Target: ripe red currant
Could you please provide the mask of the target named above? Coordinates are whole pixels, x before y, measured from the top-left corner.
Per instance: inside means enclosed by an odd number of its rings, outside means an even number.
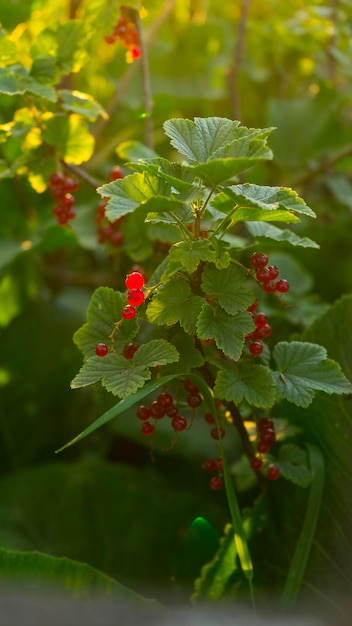
[[[138,419],[142,421],[146,421],[150,416],[150,411],[149,407],[144,405],[140,405],[137,410],[136,414]]]
[[[204,470],[208,471],[212,471],[216,469],[216,464],[214,460],[210,459],[209,459],[205,461],[202,466]]]
[[[120,167],[117,165],[115,166],[113,166],[109,176],[109,181],[111,182],[115,180],[124,178],[124,174]]]
[[[222,470],[223,466],[223,461],[221,457],[219,457],[214,461],[216,468],[218,471]]]
[[[198,394],[194,394],[187,397],[187,403],[191,408],[195,408],[199,407],[202,402],[202,397]]]
[[[212,477],[209,482],[210,486],[213,490],[218,490],[222,488],[222,483],[223,485],[222,479],[219,477]]]
[[[278,277],[279,273],[279,271],[277,267],[275,266],[268,266],[267,269],[269,270],[270,276],[270,280],[274,280]]]
[[[145,281],[144,276],[139,272],[135,271],[127,275],[125,282],[126,287],[131,290],[132,289],[140,289],[144,287]]]
[[[276,438],[275,431],[272,429],[266,428],[262,430],[261,430],[259,434],[260,442],[270,446],[271,447],[275,442]]]
[[[289,289],[289,284],[287,280],[283,279],[278,281],[277,280],[275,287],[276,291],[283,294],[287,292]]]
[[[274,429],[274,423],[272,419],[270,418],[262,418],[258,421],[257,428],[258,426],[258,430],[263,430],[268,428],[270,429]]]
[[[255,341],[249,345],[249,352],[250,352],[252,356],[256,357],[260,355],[262,353],[263,349],[263,347],[261,343],[257,341]]]
[[[267,316],[263,313],[257,313],[254,318],[255,324],[258,327],[262,327],[266,325],[267,323]]]
[[[156,400],[151,403],[150,408],[150,413],[153,418],[157,420],[163,418],[166,414],[166,413],[165,409],[160,406],[157,400]]]
[[[122,308],[122,313],[121,311],[122,317],[126,320],[130,320],[134,318],[136,314],[136,311],[134,307],[130,305],[127,305]]]
[[[141,424],[141,431],[143,435],[148,436],[152,435],[154,431],[154,425],[147,421],[146,421]]]
[[[108,353],[108,348],[106,344],[104,343],[98,343],[96,346],[95,351],[97,356],[102,357],[106,356]]]
[[[62,188],[65,193],[71,193],[77,191],[79,187],[79,181],[76,179],[68,177],[63,180],[62,184]]]
[[[277,290],[275,282],[271,280],[269,280],[263,284],[263,290],[267,293],[273,293]],[[279,280],[278,282],[280,282]]]
[[[199,392],[199,387],[189,379],[185,379],[183,383],[184,387],[184,388],[188,393],[195,394]]]
[[[266,454],[270,449],[270,444],[267,444],[260,441],[257,445],[257,451],[262,454]]]
[[[173,405],[173,399],[172,395],[166,392],[162,392],[157,398],[157,401],[160,406],[164,409],[166,410],[172,407]]]
[[[263,267],[263,268],[257,270],[255,274],[256,277],[259,282],[265,283],[269,281],[270,279],[270,272],[268,268],[267,267]]]
[[[171,425],[174,431],[180,432],[186,429],[187,425],[187,423],[186,419],[182,416],[177,416],[172,419]]]
[[[260,252],[256,252],[251,256],[250,261],[251,266],[255,269],[259,269],[264,267],[266,266],[268,262],[268,258],[266,254]]]
[[[167,409],[166,415],[171,418],[173,418],[177,416],[178,415],[178,411],[177,407],[173,406],[171,406],[171,407]]]
[[[129,290],[127,294],[127,301],[128,301],[130,305],[136,306],[140,306],[144,301],[145,297],[143,291],[137,288],[132,288],[134,289]]]
[[[205,421],[209,424],[214,424],[215,422],[215,420],[212,414],[210,413],[205,413],[204,417]]]
[[[131,342],[124,347],[122,354],[128,360],[132,360],[134,356],[134,355],[138,349],[138,346],[135,344]]]
[[[280,476],[281,473],[279,468],[275,466],[271,466],[268,468],[267,475],[270,480],[277,480]]]
[[[51,174],[49,178],[49,184],[50,188],[61,187],[62,184],[64,179],[63,174],[60,172],[55,172]]]
[[[249,462],[252,469],[256,472],[260,470],[262,466],[262,461],[260,458],[256,457],[252,457]]]
[[[225,436],[225,431],[222,427],[218,430],[217,426],[210,431],[211,438],[216,439],[216,440],[221,439]]]
[[[247,310],[249,311],[247,312],[254,312],[258,306],[258,300],[255,300],[253,304],[249,306]]]

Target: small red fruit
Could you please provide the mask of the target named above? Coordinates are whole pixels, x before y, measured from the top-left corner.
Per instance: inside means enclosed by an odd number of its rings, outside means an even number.
[[[134,355],[138,349],[138,346],[135,344],[131,342],[124,347],[122,354],[128,360],[132,360],[134,356]]]
[[[141,289],[136,288],[130,289],[127,294],[127,300],[129,304],[135,306],[139,306],[143,303],[145,298],[144,293]]]
[[[111,182],[115,180],[124,178],[124,174],[120,167],[116,165],[115,167],[114,165],[110,173],[109,180]]]
[[[215,460],[209,459],[205,461],[202,466],[204,470],[208,471],[212,471],[216,469],[216,462],[214,461]]]
[[[260,355],[263,351],[263,347],[261,343],[257,341],[255,341],[249,345],[249,351],[253,357],[256,357]]]
[[[275,282],[271,280],[268,280],[270,281],[264,283],[263,286],[263,290],[267,293],[273,293],[277,290]],[[280,282],[279,280],[278,282]]]
[[[255,269],[259,269],[264,267],[266,266],[268,262],[268,258],[266,254],[260,252],[256,252],[251,256],[250,261],[251,266]]]
[[[188,393],[193,394],[197,394],[199,391],[199,387],[189,379],[185,379],[183,383],[184,387],[184,388]]]
[[[276,291],[283,294],[287,292],[289,289],[289,284],[287,280],[283,279],[278,281],[277,282],[275,286]]]
[[[222,479],[218,477],[212,477],[209,483],[211,488],[214,490],[220,490],[222,487],[222,483],[223,485]]]
[[[180,432],[186,429],[187,425],[187,423],[186,419],[182,416],[177,416],[172,419],[171,425],[174,431]]]
[[[137,410],[136,414],[138,419],[142,421],[146,421],[150,416],[150,411],[149,407],[144,405],[140,405]]]
[[[268,266],[267,269],[269,270],[270,276],[270,280],[274,280],[278,277],[279,273],[279,271],[277,267],[275,266]]]
[[[225,436],[225,432],[224,428],[219,428],[219,431],[215,426],[210,432],[210,434],[212,438],[217,440],[221,439]]]
[[[258,327],[262,327],[266,325],[267,323],[267,316],[263,313],[257,313],[254,318],[255,324]]]
[[[256,457],[252,457],[249,462],[252,469],[256,472],[260,470],[262,466],[262,461],[260,458]]]
[[[204,417],[205,421],[209,424],[214,424],[215,422],[215,420],[212,414],[210,413],[205,413]]]
[[[156,400],[151,403],[150,408],[150,414],[155,420],[162,419],[166,414],[166,413],[165,409],[160,406],[157,400]]]
[[[195,395],[190,395],[187,399],[187,403],[191,408],[195,408],[199,407],[202,402],[202,397],[198,394],[193,394]]]
[[[258,269],[255,274],[256,277],[259,282],[265,283],[269,281],[270,279],[270,272],[268,268],[267,267],[263,267],[265,268]]]
[[[279,468],[275,466],[271,466],[268,468],[267,475],[270,480],[277,480],[280,476],[281,473]]]
[[[142,423],[141,427],[141,431],[143,435],[148,436],[152,435],[154,431],[154,425],[147,421],[146,421]]]
[[[125,282],[126,287],[130,290],[135,289],[140,289],[144,287],[145,281],[144,277],[140,272],[136,271],[133,272],[127,275]]]
[[[95,351],[97,356],[99,357],[103,357],[107,355],[108,353],[108,348],[106,344],[104,343],[98,343],[96,346]]]
[[[121,311],[122,317],[126,320],[130,320],[134,318],[136,314],[136,311],[134,307],[130,305],[127,305],[122,308],[122,313]]]

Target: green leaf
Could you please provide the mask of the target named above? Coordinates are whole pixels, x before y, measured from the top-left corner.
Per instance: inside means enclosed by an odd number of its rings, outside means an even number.
[[[179,354],[179,358],[178,362],[172,364],[172,373],[185,373],[200,367],[204,364],[204,358],[200,351],[195,346],[194,338],[180,329],[180,331],[172,334],[172,342]],[[163,368],[163,373],[171,372],[170,368]]]
[[[119,158],[125,161],[131,162],[146,159],[151,159],[157,157],[157,153],[153,150],[147,147],[142,143],[138,141],[134,140],[129,140],[120,143],[116,148],[116,152]],[[130,163],[131,167],[135,165],[135,163]]]
[[[232,524],[228,524],[225,528],[224,535],[220,540],[218,549],[213,559],[202,568],[200,576],[195,582],[194,593],[192,597],[193,602],[197,601],[204,597],[210,600],[220,599],[223,595],[226,587],[237,566],[236,564],[237,550]]]
[[[227,187],[224,192],[227,195],[240,207],[255,207],[271,211],[282,210],[286,210],[294,213],[303,214],[312,217],[316,217],[316,214],[305,203],[294,190],[284,187],[276,187],[244,183],[246,184],[235,185]]]
[[[252,291],[245,286],[246,276],[244,272],[238,267],[233,264],[224,269],[218,269],[210,264],[206,264],[202,274],[202,289],[207,295],[217,298],[219,306],[225,310],[228,314],[233,315],[248,308],[254,302],[255,297]]]
[[[163,126],[166,134],[171,140],[171,144],[182,154],[192,161],[201,162],[207,161],[215,151],[234,140],[234,134],[240,123],[240,122],[218,117],[200,118],[197,117],[192,121],[188,119],[177,118],[166,121]]]
[[[298,246],[307,248],[320,248],[319,244],[306,237],[300,237],[290,230],[277,228],[271,224],[260,222],[249,222],[246,226],[247,230],[251,233],[251,235],[260,241],[265,241],[270,240],[270,245],[275,245],[274,242],[277,242],[280,247],[287,245],[287,247],[294,246]]]
[[[275,381],[269,369],[262,365],[256,365],[243,361],[238,364],[234,364],[218,372],[214,390],[215,396],[237,404],[245,400],[250,404],[256,407],[268,408],[274,405],[275,399]]]
[[[54,102],[57,100],[56,91],[52,87],[34,79],[34,78],[29,75],[29,71],[21,65],[17,64],[10,67],[0,68],[0,92],[10,95],[22,94],[29,92]]]
[[[121,355],[114,352],[110,352],[103,358],[94,356],[84,363],[79,372],[71,383],[71,388],[74,389],[87,386],[93,384],[101,379],[102,384],[108,391],[121,398],[125,398],[134,393],[140,388],[143,387],[145,382],[151,378],[151,374],[148,368],[143,365],[135,366],[132,360],[127,360]]]
[[[72,91],[61,89],[58,93],[62,102],[61,105],[64,110],[81,115],[89,121],[95,121],[100,116],[104,119],[108,119],[108,115],[102,106],[90,95],[76,90]]]
[[[94,137],[89,133],[87,125],[83,118],[77,114],[72,114],[68,116],[64,114],[53,114],[48,112],[43,115],[43,138],[49,145],[53,145],[62,159],[68,163],[78,165],[90,159],[93,153],[94,147]]]
[[[137,209],[142,206],[146,212],[159,210],[163,212],[169,210],[182,207],[182,203],[170,197],[171,187],[164,181],[158,177],[145,173],[136,172],[122,179],[111,182],[96,189],[102,197],[110,198],[107,205],[106,214],[108,218],[112,221]]]
[[[252,332],[255,327],[252,317],[246,312],[241,312],[236,315],[230,315],[220,308],[214,308],[208,304],[204,304],[197,321],[197,333],[200,339],[206,340],[209,339],[214,339],[218,348],[223,351],[225,355],[234,360],[238,360],[241,356],[244,343],[244,338],[245,334]]]
[[[171,247],[169,254],[170,263],[180,263],[189,273],[193,273],[197,268],[201,261],[211,261],[215,259],[215,253],[212,249],[211,244],[208,240],[196,240],[188,241],[188,240],[177,243]]]
[[[57,62],[63,74],[68,74],[72,72],[78,72],[82,66],[87,57],[88,53],[86,49],[87,33],[86,25],[83,20],[75,19],[71,19],[58,25],[56,36],[57,46]]]
[[[194,175],[192,169],[180,162],[171,162],[164,158],[160,157],[156,157],[148,160],[142,160],[138,163],[129,163],[128,165],[141,172],[145,171],[151,174],[159,176],[172,185],[173,188],[180,192],[189,190],[193,187]],[[194,187],[195,192],[199,197],[199,187]]]
[[[58,81],[60,76],[57,65],[55,57],[48,55],[38,55],[34,60],[30,72],[30,77],[34,79],[35,81],[49,85],[55,85]]]
[[[65,557],[56,557],[34,551],[24,552],[0,549],[0,564],[1,578],[9,583],[18,584],[22,587],[26,582],[31,590],[36,587],[40,588],[44,585],[55,584],[55,588],[59,588],[72,591],[75,597],[87,598],[87,594],[92,596],[97,593],[102,594],[115,595],[123,601],[135,602],[152,605],[157,603],[146,599],[89,565],[75,561]]]
[[[141,345],[137,350],[133,358],[133,364],[138,366],[140,365],[144,365],[148,367],[154,367],[160,365],[165,365],[169,363],[173,363],[178,361],[180,356],[176,348],[170,343],[162,339],[155,339]]]
[[[306,487],[311,481],[311,473],[308,464],[308,459],[306,451],[299,447],[293,444],[285,444],[280,447],[278,458],[273,459],[274,464],[280,469],[280,472],[283,477],[302,487]]]
[[[153,297],[147,308],[147,318],[152,323],[169,326],[178,323],[191,335],[195,334],[197,317],[204,302],[203,298],[192,294],[189,284],[183,278],[174,278],[164,285],[158,291]]]
[[[138,331],[138,325],[135,319],[131,320],[123,320],[121,317],[121,311],[126,302],[120,293],[115,291],[111,288],[105,287],[99,287],[93,294],[87,313],[87,323],[77,330],[73,338],[75,343],[86,357],[94,356],[97,343],[101,342],[106,343],[110,348],[111,340],[109,337],[114,329],[115,323],[121,321],[117,331],[114,335],[114,340],[113,347],[117,352],[121,351],[126,342],[130,341],[134,338]]]
[[[282,209],[264,209],[254,206],[246,207],[238,206],[234,201],[234,199],[230,198],[227,193],[221,191],[211,202],[212,207],[217,211],[226,215],[231,219],[232,223],[236,223],[240,221],[280,221],[288,223],[297,223],[301,220],[290,211]]]
[[[294,403],[298,406],[307,407],[314,399],[315,391],[323,391],[329,394],[346,394],[352,392],[352,384],[347,380],[336,362],[327,358],[327,351],[321,346],[312,343],[296,341],[292,342],[281,342],[274,347],[273,356],[280,371],[273,372],[276,381],[278,397]]]

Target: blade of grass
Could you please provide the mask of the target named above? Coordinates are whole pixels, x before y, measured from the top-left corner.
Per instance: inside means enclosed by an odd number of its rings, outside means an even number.
[[[312,481],[309,490],[309,495],[305,517],[302,528],[291,563],[287,577],[281,601],[282,610],[288,611],[293,607],[302,584],[305,571],[314,538],[317,523],[321,507],[325,480],[325,465],[324,458],[319,448],[308,444],[307,446],[312,476]]]

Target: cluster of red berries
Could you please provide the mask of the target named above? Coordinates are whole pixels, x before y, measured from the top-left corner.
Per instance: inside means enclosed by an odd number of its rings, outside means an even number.
[[[141,431],[144,436],[148,436],[152,435],[155,429],[155,422],[166,416],[171,418],[171,427],[176,432],[181,432],[187,428],[187,422],[186,418],[179,414],[178,408],[174,404],[173,396],[167,392],[162,392],[149,406],[145,405],[140,405],[137,410],[136,414],[138,419],[142,422],[141,427]],[[154,420],[154,423],[153,423],[149,420]]]
[[[275,429],[273,420],[269,418],[261,418],[257,424],[257,452],[261,455],[268,453],[272,445],[275,443],[276,439]],[[267,477],[271,480],[277,480],[280,476],[280,469],[272,464],[267,471]],[[255,471],[259,471],[263,465],[263,459],[258,456],[253,456],[250,460],[250,466]]]
[[[202,466],[204,470],[208,472],[215,471],[217,472],[217,476],[212,477],[209,482],[210,486],[213,490],[220,490],[223,484],[222,478],[222,474],[223,462],[221,457],[219,457],[215,459],[208,459],[204,462]]]
[[[203,401],[202,397],[199,393],[199,387],[189,379],[185,379],[183,383],[184,388],[188,395],[187,399],[187,403],[190,408],[195,409],[199,407]]]
[[[124,47],[128,49],[126,57],[128,62],[131,62],[141,56],[140,43],[137,29],[134,21],[132,12],[127,8],[121,7],[121,13],[114,27],[111,35],[105,36],[105,42],[110,45],[115,44],[117,40],[121,41]]]
[[[124,217],[119,218],[111,222],[107,220],[105,212],[107,204],[106,200],[102,199],[98,206],[96,220],[98,242],[103,244],[108,243],[114,247],[120,247],[123,242],[123,236],[120,231],[120,227]],[[109,183],[115,180],[124,178],[124,174],[120,167],[116,164],[111,170],[109,178]]]
[[[145,282],[144,276],[138,271],[135,271],[127,275],[125,282],[125,284],[128,290],[127,294],[127,298],[128,304],[122,308],[122,317],[126,320],[130,320],[134,318],[136,314],[136,307],[140,306],[144,302],[145,298],[145,294],[142,290],[144,286]]]
[[[250,353],[253,357],[257,357],[262,353],[263,349],[263,345],[260,341],[267,338],[271,335],[272,329],[268,322],[267,316],[261,312],[255,312],[258,306],[258,302],[257,300],[247,309],[250,314],[255,322],[256,328],[252,333],[248,333],[245,337],[245,339],[249,344],[248,348]]]
[[[279,274],[279,269],[275,266],[268,266],[268,257],[265,253],[259,252],[255,252],[250,259],[251,266],[256,270],[255,275],[258,282],[262,284],[263,290],[267,293],[272,293],[277,292],[281,294],[287,293],[289,289],[289,284],[287,280],[283,279],[276,281]]]
[[[60,172],[53,172],[49,178],[49,187],[51,191],[51,194],[56,203],[53,209],[53,213],[57,220],[59,225],[64,226],[77,215],[76,214],[73,208],[75,202],[75,198],[73,194],[79,188],[79,184],[78,180],[67,176]]]

